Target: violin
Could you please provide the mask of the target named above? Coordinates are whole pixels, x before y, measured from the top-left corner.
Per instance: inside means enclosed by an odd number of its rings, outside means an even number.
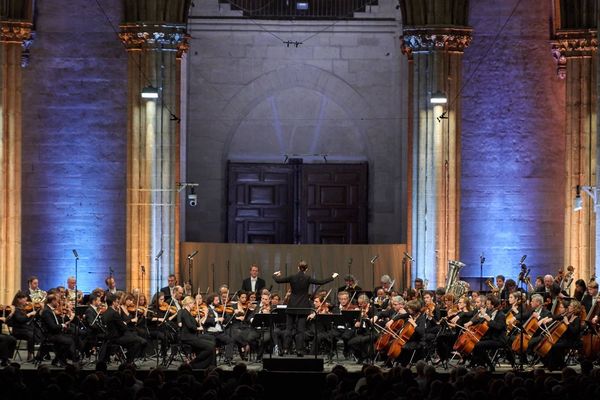
[[[159,305],[159,310],[163,312],[167,312],[167,310],[169,314],[175,314],[177,313],[177,309],[176,306],[169,305],[169,304],[165,302]]]
[[[234,311],[233,307],[221,305],[219,305],[215,307],[215,312],[219,313],[220,314],[233,314],[234,312]]]
[[[208,306],[204,303],[199,304],[199,306],[195,305],[194,306],[190,312],[193,317],[198,317],[199,314],[200,318],[204,318],[207,314],[208,310]]]
[[[37,311],[41,310],[43,307],[43,302],[39,301],[34,302],[28,301],[30,302],[26,302],[24,306],[22,307],[23,311],[27,312],[28,313],[34,310]]]

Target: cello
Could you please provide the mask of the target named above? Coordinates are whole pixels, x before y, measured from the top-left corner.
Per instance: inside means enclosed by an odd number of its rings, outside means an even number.
[[[472,325],[466,328],[463,328],[464,330],[459,336],[453,346],[453,350],[464,355],[471,354],[475,346],[481,339],[489,329],[488,323],[484,319],[484,321],[476,325]],[[480,319],[481,317],[482,310],[480,310]],[[483,312],[485,313],[485,309]]]
[[[397,338],[399,334],[397,334],[404,325],[405,319],[399,319],[392,322],[389,328],[385,328],[385,330],[377,340],[375,344],[375,351],[380,352],[388,348],[392,339],[393,338]]]
[[[600,351],[600,333],[597,324],[593,324],[592,319],[597,316],[600,309],[600,295],[596,297],[596,301],[594,305],[590,310],[585,319],[587,326],[586,332],[582,337],[582,353],[584,358],[592,361],[598,358]]]
[[[513,341],[511,348],[514,352],[520,353],[521,349],[526,352],[530,341],[533,336],[538,329],[539,328],[538,317],[533,314],[537,314],[532,312],[532,314],[522,327],[522,334],[518,334]],[[520,339],[523,338],[523,340]]]
[[[387,356],[392,359],[396,359],[400,356],[402,349],[414,334],[416,326],[416,319],[418,318],[418,314],[416,318],[409,317],[408,323],[404,323],[402,328],[397,337],[391,343],[387,353]]]

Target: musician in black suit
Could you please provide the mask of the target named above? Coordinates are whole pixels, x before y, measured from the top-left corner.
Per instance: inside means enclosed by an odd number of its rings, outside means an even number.
[[[488,366],[491,371],[495,371],[495,367],[489,357],[487,351],[497,349],[504,346],[506,342],[505,336],[506,332],[506,315],[499,309],[500,305],[500,301],[497,297],[492,295],[486,298],[486,309],[479,312],[471,322],[475,324],[487,322],[488,329],[479,342],[477,342],[473,350],[472,361],[471,366],[482,365]]]
[[[304,354],[304,334],[306,330],[306,318],[312,308],[310,297],[308,292],[310,284],[323,285],[332,281],[338,276],[338,273],[333,273],[331,277],[321,280],[315,279],[305,273],[309,268],[305,261],[300,261],[297,274],[285,277],[281,277],[280,271],[276,271],[273,275],[273,278],[276,283],[290,283],[291,290],[291,294],[287,304],[286,321],[286,329],[284,339],[284,348],[289,349],[294,329],[296,330],[296,354],[301,358]]]
[[[250,277],[243,280],[242,285],[241,291],[250,292],[254,292],[260,294],[261,290],[265,288],[266,284],[262,278],[258,277],[259,269],[258,265],[252,264],[249,269]]]
[[[59,316],[57,316],[57,310],[59,303],[59,298],[54,294],[47,295],[47,303],[41,314],[41,321],[50,342],[54,344],[56,356],[52,363],[54,365],[65,365],[68,358],[76,361],[75,348],[75,344],[73,338],[69,335],[65,333],[67,328],[66,323],[59,322]]]
[[[10,319],[8,320],[8,324],[12,329],[11,333],[14,338],[21,340],[26,340],[28,353],[27,360],[31,361],[34,356],[35,339],[41,341],[39,329],[37,331],[37,335],[34,336],[34,324],[33,319],[37,312],[34,310],[28,312],[24,310],[27,302],[27,295],[19,290],[15,296],[12,303],[14,310]]]
[[[84,339],[82,352],[85,354],[89,353],[91,349],[95,346],[99,338],[104,336],[105,330],[101,316],[100,309],[101,299],[97,294],[93,293],[89,296],[89,306],[86,310],[83,317],[85,328],[86,326],[86,334]]]
[[[108,308],[102,316],[106,330],[106,336],[107,342],[121,346],[126,348],[127,352],[126,356],[128,362],[134,362],[135,358],[140,355],[142,350],[147,344],[146,340],[140,337],[133,331],[129,330],[126,323],[122,318],[120,314],[120,303],[117,297],[112,294],[107,294],[106,301]],[[99,355],[100,361],[108,361],[109,353],[105,345]]]
[[[216,366],[216,358],[215,353],[216,341],[214,336],[206,334],[199,334],[203,331],[203,327],[191,314],[191,310],[195,302],[194,298],[188,296],[183,299],[182,303],[183,307],[178,311],[177,318],[180,329],[180,338],[182,343],[190,346],[196,357],[191,363],[192,367],[196,369],[205,369],[211,366]],[[206,321],[207,316],[203,317]]]
[[[166,302],[170,302],[170,301],[174,294],[174,291],[177,285],[177,280],[175,275],[171,274],[168,277],[168,284],[167,286],[162,288],[160,292],[164,293],[165,299]]]
[[[590,281],[587,287],[587,292],[583,296],[581,300],[581,305],[585,307],[586,314],[589,314],[591,309],[594,304],[595,306],[596,299],[595,299],[598,295],[598,283],[595,281]]]

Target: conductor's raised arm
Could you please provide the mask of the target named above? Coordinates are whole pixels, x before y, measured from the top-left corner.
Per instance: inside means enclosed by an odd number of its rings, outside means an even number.
[[[310,280],[310,284],[323,285],[332,281],[340,274],[336,273],[333,273],[331,276],[331,277],[320,280],[310,277],[309,282]]]
[[[281,277],[281,275],[280,271],[275,271],[273,274],[273,280],[277,283],[289,283],[290,281],[290,277]]]

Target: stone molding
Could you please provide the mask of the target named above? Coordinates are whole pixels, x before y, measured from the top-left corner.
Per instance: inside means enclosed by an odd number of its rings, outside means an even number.
[[[8,21],[0,21],[0,43],[7,43],[19,44],[22,46],[21,67],[25,68],[29,65],[30,53],[30,48],[33,43],[35,33],[33,30],[33,24],[29,22],[19,21]]]
[[[124,24],[120,26],[121,30],[119,34],[120,39],[128,50],[138,50],[173,51],[177,52],[177,57],[180,58],[189,48],[189,42],[190,36],[186,31],[186,25],[148,24]]]
[[[584,30],[558,30],[551,42],[551,53],[557,65],[557,76],[561,79],[566,79],[567,64],[568,58],[575,57],[592,57],[596,53],[598,46],[597,30],[582,29]]]
[[[401,37],[402,45],[402,52],[410,58],[412,58],[412,53],[437,51],[462,52],[469,46],[472,40],[473,28],[465,27],[405,27]]]

